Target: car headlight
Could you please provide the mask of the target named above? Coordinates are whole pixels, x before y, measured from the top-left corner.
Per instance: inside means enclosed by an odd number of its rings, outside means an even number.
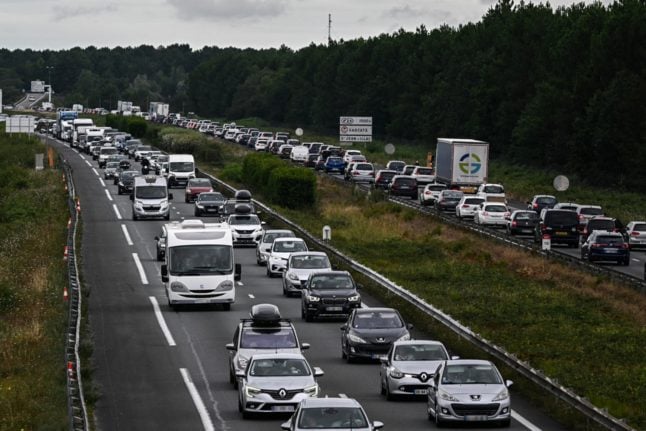
[[[410,340],[410,335],[407,331],[407,333],[403,335],[395,341],[405,341]]]
[[[396,368],[392,367],[389,373],[390,377],[397,379],[399,379],[403,378],[405,374]]]
[[[492,400],[493,401],[501,401],[505,400],[509,398],[509,392],[507,388],[503,388]]]
[[[198,203],[195,205],[199,208],[203,208],[205,207],[201,204]]]
[[[363,338],[353,334],[348,334],[348,339],[354,343],[365,344],[367,343]]]
[[[313,295],[307,295],[307,300],[310,302],[319,302],[321,298],[317,296]]]
[[[227,280],[222,282],[216,287],[215,291],[228,291],[233,289],[234,287],[233,281]]]
[[[360,296],[361,295],[358,294],[348,297],[348,301],[351,302],[356,302],[360,301]]]
[[[299,281],[297,274],[289,272],[286,277],[293,281]]]
[[[160,206],[161,211],[162,210],[166,210],[164,209],[168,208],[168,203],[167,201],[163,201]]]
[[[443,400],[452,402],[456,402],[460,400],[458,399],[449,393],[443,390],[440,390],[439,393],[439,397]]]
[[[237,358],[237,364],[239,369],[245,369],[247,365],[248,361],[248,358],[244,356],[240,355]]]
[[[304,388],[303,392],[309,396],[312,397],[316,397],[318,394],[318,385],[314,385],[312,386],[311,386]]]
[[[249,398],[252,398],[258,395],[262,392],[261,389],[250,386],[246,386],[245,389],[246,396]]]
[[[175,281],[176,282],[172,282],[170,286],[171,291],[176,292],[188,292],[188,288],[183,283]]]

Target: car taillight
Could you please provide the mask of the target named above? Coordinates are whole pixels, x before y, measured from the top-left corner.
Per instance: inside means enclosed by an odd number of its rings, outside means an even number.
[[[513,220],[515,221],[511,221],[513,222],[511,223],[512,227],[516,227],[517,225],[517,221]]]
[[[504,217],[509,217],[510,215],[510,213],[509,212],[505,212],[504,215]]]
[[[593,248],[599,248],[603,246],[603,244],[595,243],[594,243],[590,246]]]
[[[484,216],[488,216],[489,215],[487,211],[484,211],[483,214]]]
[[[353,170],[352,175],[356,175],[354,176],[361,174],[359,172],[355,171],[354,172]]]
[[[430,191],[425,191],[424,194],[427,195],[432,195],[432,192]]]
[[[533,206],[533,208],[536,208],[534,209],[538,208],[538,204],[536,203],[534,203]]]
[[[631,236],[639,236],[640,234],[640,233],[636,231],[632,231],[634,232],[631,232]]]
[[[187,189],[187,193],[192,193],[192,189]]]
[[[579,220],[583,220],[585,219],[584,215],[581,214],[578,216]]]
[[[629,248],[629,244],[625,243],[623,243],[622,246],[623,249],[627,249]]]

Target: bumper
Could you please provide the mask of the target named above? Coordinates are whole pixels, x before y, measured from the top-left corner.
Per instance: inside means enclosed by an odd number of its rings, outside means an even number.
[[[481,225],[494,226],[506,226],[507,223],[505,219],[485,219],[481,220]]]
[[[232,233],[233,245],[239,245],[256,246],[261,239],[262,233],[256,234],[240,234],[234,231]]]
[[[225,292],[206,294],[198,294],[190,292],[173,292],[168,289],[166,291],[168,300],[172,304],[231,304],[235,302],[235,291],[233,290]]]
[[[378,360],[381,358],[386,356],[392,344],[388,343],[382,345],[368,344],[360,344],[348,343],[347,347],[349,355],[355,358],[361,358],[374,360]]]
[[[628,253],[622,252],[613,253],[609,252],[590,252],[589,257],[589,261],[610,261],[623,262],[630,259],[630,255]]]
[[[164,210],[146,209],[141,209],[134,207],[133,208],[134,215],[135,213],[138,218],[165,218],[169,216],[170,212],[170,207],[168,207]]]
[[[301,281],[301,280],[297,281],[289,279],[290,278],[285,277],[284,282],[285,290],[290,293],[297,293],[295,292],[301,293],[302,291],[302,285],[307,281],[305,280]]]
[[[326,304],[321,302],[311,302],[306,304],[306,311],[311,315],[315,317],[344,317],[348,315],[356,308],[360,308],[361,304],[358,302],[339,304]]]
[[[485,403],[479,404],[457,403],[450,403],[438,402],[438,413],[440,421],[451,422],[505,422],[510,420],[511,414],[510,403]]]
[[[285,271],[286,266],[286,262],[285,260],[281,260],[269,259],[267,264],[268,270],[270,273],[275,274],[279,274]]]
[[[428,393],[428,384],[420,382],[418,379],[411,377],[406,377],[399,379],[395,379],[389,376],[386,379],[386,384],[388,385],[390,393],[395,395],[418,396],[426,396]]]
[[[276,399],[271,395],[264,393],[248,398],[244,394],[241,404],[243,410],[248,413],[267,414],[276,414],[293,413],[301,400],[308,398],[310,397],[302,391],[290,397],[292,398],[285,400]]]

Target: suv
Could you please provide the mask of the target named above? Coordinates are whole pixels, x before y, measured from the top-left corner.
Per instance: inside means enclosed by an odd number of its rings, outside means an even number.
[[[579,232],[578,228],[579,222],[578,216],[576,212],[568,210],[548,209],[544,209],[541,213],[541,221],[536,227],[534,240],[537,243],[541,241],[543,235],[549,235],[552,244],[566,244],[570,247],[574,248],[578,247],[579,241]]]
[[[285,237],[296,237],[293,231],[285,229],[284,230],[274,229],[271,230],[265,230],[263,235],[261,239],[258,243],[256,249],[256,260],[258,265],[266,265],[270,254],[273,242],[276,238]]]
[[[417,182],[415,178],[407,175],[394,175],[388,187],[389,194],[392,196],[406,196],[416,200],[418,197],[418,189]]]
[[[349,272],[345,271],[327,271],[325,272],[317,272],[310,274],[306,284],[302,288],[302,295],[301,316],[305,321],[309,322],[318,317],[344,317],[350,314],[354,308],[361,308],[361,297],[357,290],[357,286]]]
[[[387,190],[390,183],[395,175],[397,175],[397,171],[383,169],[376,172],[375,177],[374,187],[378,189],[382,189]]]
[[[602,216],[604,215],[602,207],[594,205],[579,205],[576,211],[578,216],[579,224],[579,230],[582,231],[590,219],[596,216]]]
[[[214,215],[219,216],[226,199],[221,193],[217,192],[201,192],[195,201],[194,215],[198,217],[205,215]]]
[[[616,219],[612,218],[599,216],[595,216],[588,221],[581,232],[581,243],[584,243],[592,232],[597,231],[618,232],[624,234],[621,232]]]
[[[264,223],[266,222],[261,222],[257,215],[253,214],[232,214],[228,216],[227,223],[230,226],[233,237],[233,245],[249,245],[256,246],[262,236]]]
[[[447,185],[440,183],[432,183],[426,185],[423,190],[419,197],[419,201],[422,206],[434,205],[435,202],[441,191],[447,189]]]
[[[596,261],[614,261],[627,267],[630,263],[630,251],[628,243],[624,241],[623,237],[620,233],[603,231],[598,230],[591,233],[586,241],[581,247],[581,259],[591,262]]]
[[[237,375],[245,371],[249,360],[254,354],[271,353],[300,353],[310,347],[308,343],[301,343],[298,338],[294,327],[290,320],[281,318],[279,308],[272,304],[259,304],[252,306],[249,319],[241,319],[233,336],[233,342],[226,345],[226,349],[230,351],[229,360],[229,371],[230,381],[236,389],[238,385]]]

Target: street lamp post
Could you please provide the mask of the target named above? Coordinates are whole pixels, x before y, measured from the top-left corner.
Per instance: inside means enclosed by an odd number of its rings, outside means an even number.
[[[46,68],[48,71],[48,80],[49,88],[49,103],[51,103],[52,88],[51,77],[51,71],[56,67],[52,66],[46,66]]]

